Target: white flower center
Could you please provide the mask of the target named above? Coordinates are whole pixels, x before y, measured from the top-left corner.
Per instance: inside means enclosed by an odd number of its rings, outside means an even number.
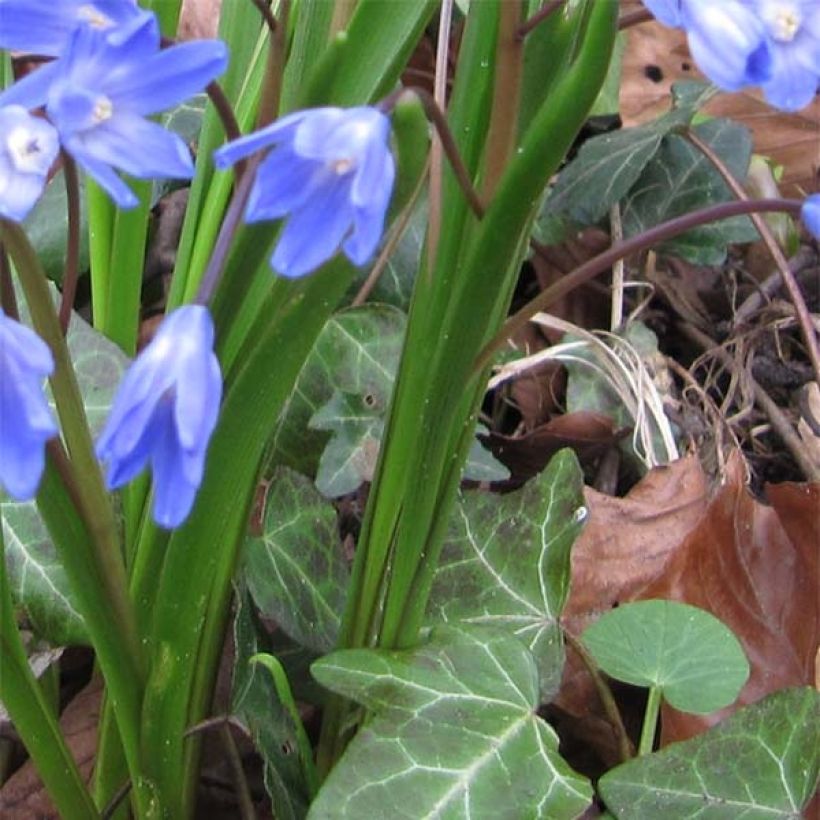
[[[97,7],[92,4],[85,4],[78,9],[77,14],[80,20],[97,29],[104,29],[109,28],[114,25],[113,20],[101,12]]]
[[[111,100],[107,97],[101,94],[96,101],[92,113],[92,119],[95,124],[99,124],[111,118],[113,114],[113,105]]]
[[[349,158],[342,158],[334,161],[331,165],[332,169],[337,175],[342,176],[346,174],[351,170],[352,170],[355,164],[353,160]]]
[[[788,2],[777,2],[765,7],[763,11],[763,16],[773,39],[779,42],[787,43],[793,41],[801,27],[802,19],[799,8],[795,4]]]
[[[37,136],[23,126],[17,126],[11,130],[6,140],[7,148],[14,166],[17,171],[24,173],[35,173],[39,174],[43,172],[43,149],[38,140]]]

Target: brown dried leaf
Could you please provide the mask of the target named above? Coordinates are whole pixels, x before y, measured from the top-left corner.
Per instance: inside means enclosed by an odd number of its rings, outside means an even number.
[[[582,463],[597,458],[619,438],[609,417],[590,411],[579,412],[557,416],[547,423],[539,426],[523,436],[512,437],[493,432],[486,438],[493,455],[500,460],[510,469],[512,477],[507,483],[510,487],[518,486],[542,470],[554,454],[564,447],[572,447]]]
[[[820,632],[820,485],[780,484],[766,488],[771,507],[757,502],[746,490],[739,458],[730,461],[727,482],[716,495],[702,519],[673,554],[662,575],[649,582],[635,597],[673,599],[695,605],[712,613],[735,631],[750,661],[751,675],[736,705],[754,702],[771,692],[787,686],[813,684],[814,664]],[[736,706],[710,716],[685,715],[665,709],[663,727],[664,743],[696,735],[729,714]]]
[[[89,781],[96,749],[97,728],[102,692],[101,681],[96,677],[67,707],[60,718],[60,727],[84,779]],[[60,820],[58,814],[41,782],[33,763],[30,759],[5,783],[0,791],[0,816],[7,820],[29,820],[34,817],[40,820]]]

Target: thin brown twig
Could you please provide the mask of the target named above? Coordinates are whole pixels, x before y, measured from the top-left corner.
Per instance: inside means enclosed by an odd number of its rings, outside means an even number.
[[[784,255],[765,220],[759,214],[751,213],[749,217],[763,240],[782,278],[784,286],[792,302],[816,379],[820,385],[820,350],[811,317],[800,289]],[[716,152],[690,128],[685,133],[686,139],[702,153],[718,172],[737,199],[741,201],[750,201],[749,196]]]
[[[619,18],[618,25],[619,32],[636,25],[651,21],[655,19],[648,9],[639,9],[632,12],[626,13]]]
[[[269,3],[264,0],[250,0],[258,10],[271,34],[275,35],[278,28],[277,21],[273,14]]]
[[[551,304],[573,290],[609,269],[619,259],[646,249],[702,224],[753,212],[787,212],[799,214],[802,204],[801,200],[767,199],[761,200],[735,201],[712,206],[671,219],[613,246],[589,260],[554,284],[547,288],[507,320],[495,335],[478,354],[473,370],[476,374],[482,371],[497,350],[504,346],[507,340],[526,325],[536,313],[546,311]],[[531,241],[531,246],[539,252],[539,243]]]
[[[59,310],[59,319],[63,334],[67,333],[75,300],[79,271],[80,223],[80,204],[79,181],[76,165],[71,157],[63,150],[62,154],[64,178],[67,201],[67,232],[66,255],[61,300]]]
[[[766,390],[749,373],[748,381],[752,389],[755,402],[768,418],[771,424],[808,480],[813,482],[820,481],[820,470],[806,454],[804,445],[780,407],[770,398]],[[705,333],[689,323],[685,322],[680,326],[683,333],[705,351],[717,357],[727,367],[732,368],[732,359],[725,350]]]
[[[601,703],[616,740],[621,762],[625,762],[635,756],[635,749],[627,733],[620,713],[611,690],[604,679],[598,666],[582,642],[564,628],[563,632],[565,640],[583,663],[592,680]]]
[[[256,820],[256,811],[244,767],[237,747],[231,732],[230,723],[224,722],[221,727],[220,731],[227,755],[234,777],[240,816],[244,820]]]
[[[19,321],[19,314],[15,292],[11,275],[11,269],[7,252],[1,241],[0,243],[0,307],[9,318]]]
[[[269,46],[266,64],[266,75],[262,90],[256,122],[257,129],[267,126],[275,119],[279,110],[283,77],[287,54],[287,33],[288,19],[290,12],[290,0],[281,0],[279,11],[279,19],[280,25],[273,32]]]
[[[119,787],[100,814],[101,820],[109,820],[112,818],[131,790],[132,784],[130,778]]]

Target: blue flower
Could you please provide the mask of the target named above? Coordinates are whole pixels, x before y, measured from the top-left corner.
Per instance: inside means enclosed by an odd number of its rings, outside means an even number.
[[[246,220],[252,222],[289,217],[271,259],[271,266],[285,277],[299,277],[315,269],[332,257],[340,248],[355,265],[363,265],[371,258],[381,239],[395,176],[395,164],[389,147],[390,123],[386,115],[372,106],[346,109],[328,107],[296,112],[255,133],[234,141],[214,153],[216,167],[224,168],[260,149],[276,146],[259,165],[246,211]]]
[[[138,178],[168,177],[189,178],[194,172],[189,150],[181,137],[144,118],[179,103],[200,90],[224,70],[227,60],[226,47],[219,41],[190,42],[161,51],[157,25],[152,17],[125,26],[116,38],[107,36],[104,30],[82,25],[73,34],[69,47],[62,57],[33,73],[0,95],[0,106],[10,100],[34,108],[45,104],[47,116],[57,129],[63,146],[86,172],[107,191],[117,205],[124,208],[136,206],[138,199],[113,169],[118,169]]]
[[[801,218],[807,229],[816,240],[820,241],[820,193],[809,196],[805,199],[801,208]]]
[[[112,490],[126,484],[150,464],[154,485],[153,518],[161,527],[172,528],[182,523],[190,511],[203,475],[207,447],[217,419],[222,391],[221,369],[213,350],[214,332],[212,320],[206,307],[187,304],[165,317],[153,339],[131,364],[118,389],[111,412],[96,447],[98,457],[107,465],[107,487]]]
[[[820,5],[817,0],[744,0],[764,24],[772,57],[772,70],[770,79],[762,83],[763,92],[769,103],[782,110],[795,111],[807,106],[814,99],[820,80]]]
[[[685,28],[690,51],[697,65],[710,80],[724,90],[734,91],[746,86],[759,84],[769,79],[772,71],[772,58],[764,24],[747,4],[748,0],[650,0],[644,0],[646,6],[663,24]]]
[[[39,197],[45,185],[48,172],[59,151],[57,131],[45,121],[32,116],[21,106],[0,107],[0,216],[18,222],[24,219]]]
[[[139,8],[133,0],[33,0],[0,0],[0,48],[49,56],[59,56],[68,44],[73,31],[81,25],[89,25],[104,31],[111,37],[116,37],[118,27],[136,21],[155,18],[153,13]]]
[[[45,442],[59,433],[43,391],[43,379],[52,373],[54,365],[50,349],[33,331],[8,317],[0,309],[0,486],[13,498],[20,501],[30,500],[36,493],[45,464]]]

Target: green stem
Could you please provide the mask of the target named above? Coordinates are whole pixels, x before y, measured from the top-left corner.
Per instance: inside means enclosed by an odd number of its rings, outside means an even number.
[[[638,751],[639,756],[649,754],[653,751],[654,742],[661,704],[662,694],[661,688],[657,686],[652,686],[649,690],[644,718]]]
[[[61,816],[75,820],[100,817],[61,732],[54,713],[48,703],[38,682],[32,672],[17,627],[12,599],[6,571],[2,520],[0,517],[0,668],[0,699],[8,711],[13,723],[34,763],[41,779]]]

